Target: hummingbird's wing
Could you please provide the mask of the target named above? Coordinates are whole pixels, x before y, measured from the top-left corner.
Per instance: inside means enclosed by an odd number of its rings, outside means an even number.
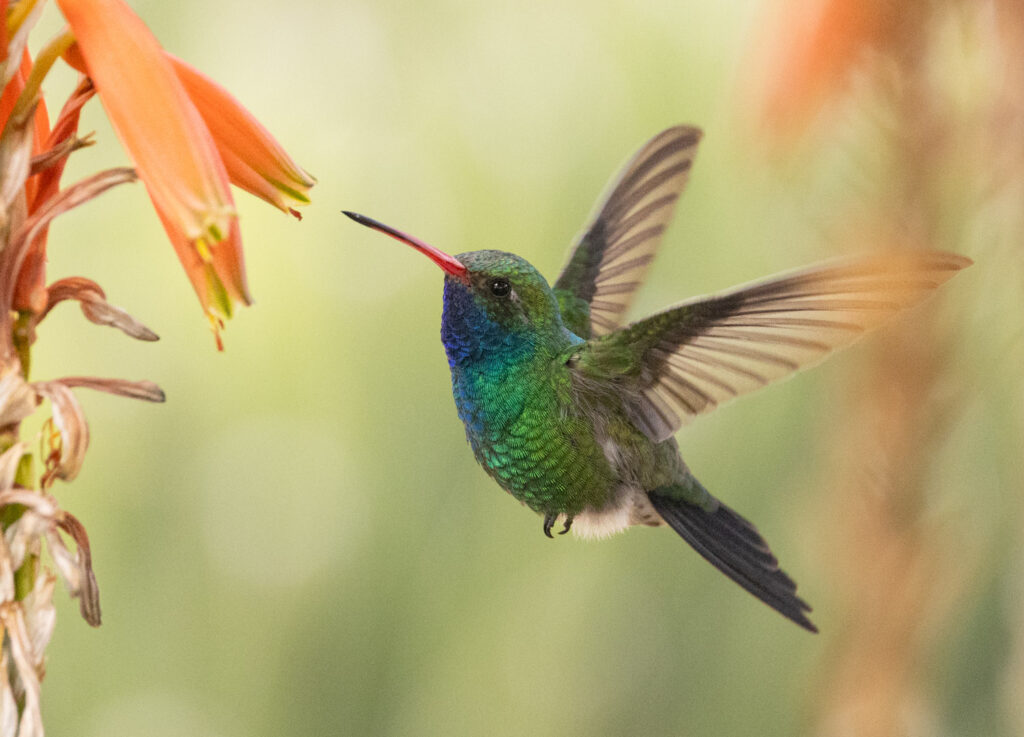
[[[697,146],[702,134],[697,127],[677,126],[660,133],[645,144],[612,181],[592,221],[575,245],[567,264],[555,283],[554,288],[566,326],[579,336],[586,338],[606,334],[619,326],[636,290],[643,281],[665,229],[673,214],[676,201],[686,184]]]
[[[937,251],[905,251],[834,261],[745,286],[717,295],[689,300],[615,332],[582,344],[568,361],[571,369],[578,372],[583,385],[612,382],[624,396],[631,421],[652,440],[663,441],[693,416],[709,412],[723,402],[759,388],[821,360],[832,351],[849,344],[899,310],[914,305],[972,261],[964,257]]]

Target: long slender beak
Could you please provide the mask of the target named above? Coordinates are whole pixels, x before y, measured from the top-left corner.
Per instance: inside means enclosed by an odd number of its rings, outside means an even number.
[[[438,265],[444,272],[457,277],[466,278],[467,268],[454,257],[418,239],[408,235],[366,216],[349,211],[342,211],[345,215],[360,224],[383,233],[397,240],[401,241],[423,253]]]

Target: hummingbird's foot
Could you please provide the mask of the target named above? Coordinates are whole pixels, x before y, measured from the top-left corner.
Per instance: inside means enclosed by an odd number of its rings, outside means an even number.
[[[559,514],[547,514],[544,519],[543,531],[546,536],[553,539],[551,531],[559,516]],[[562,535],[568,533],[572,525],[573,519],[572,517],[567,517],[562,530],[557,534]]]

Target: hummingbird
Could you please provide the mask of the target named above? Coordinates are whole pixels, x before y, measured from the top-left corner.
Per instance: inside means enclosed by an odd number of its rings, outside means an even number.
[[[962,256],[931,250],[903,250],[826,262],[712,295],[687,300],[624,326],[624,317],[647,272],[688,179],[702,131],[694,126],[674,126],[653,137],[627,162],[608,187],[553,286],[523,257],[499,250],[474,250],[454,256],[371,218],[345,210],[349,218],[414,247],[444,271],[441,337],[449,364],[455,404],[476,460],[503,489],[541,516],[547,537],[556,525],[584,537],[605,537],[634,525],[669,526],[709,562],[750,593],[806,630],[818,631],[807,615],[811,611],[755,526],[706,490],[684,462],[674,436],[683,424],[729,400],[789,376],[862,336],[894,313],[914,305],[972,261]]]

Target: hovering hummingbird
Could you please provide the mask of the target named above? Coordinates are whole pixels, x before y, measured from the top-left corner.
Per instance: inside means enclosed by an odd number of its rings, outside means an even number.
[[[368,217],[346,211],[354,221],[405,242],[428,256],[445,272],[441,336],[449,363],[456,406],[477,462],[511,495],[544,517],[543,531],[549,538],[556,523],[585,537],[604,537],[634,525],[669,525],[715,567],[759,599],[807,630],[818,631],[807,615],[810,610],[754,525],[710,494],[685,465],[673,435],[686,422],[728,400],[788,376],[850,343],[897,311],[914,305],[972,261],[954,254],[920,250],[831,261],[710,296],[692,299],[622,327],[623,317],[644,277],[688,178],[702,131],[683,125],[666,130],[647,142],[614,179],[553,287],[523,257],[497,250],[477,250],[453,256]]]

